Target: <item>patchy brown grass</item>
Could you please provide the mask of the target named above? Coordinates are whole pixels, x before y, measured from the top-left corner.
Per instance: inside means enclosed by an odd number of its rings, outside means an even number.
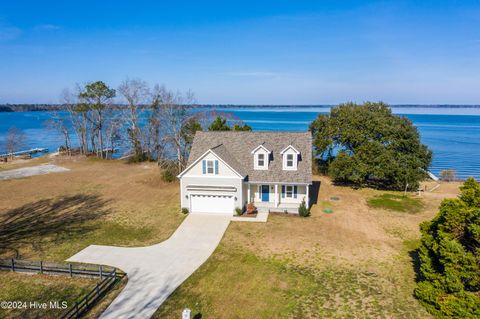
[[[321,183],[318,201],[312,208],[312,215],[308,218],[280,215],[271,215],[267,224],[237,223],[231,224],[220,246],[211,258],[169,298],[156,314],[157,318],[177,318],[183,308],[190,307],[195,314],[210,318],[401,318],[430,318],[430,316],[412,296],[415,283],[414,258],[413,252],[418,244],[419,234],[418,223],[432,218],[443,198],[456,196],[459,184],[443,184],[433,193],[421,194],[423,207],[413,214],[369,207],[366,200],[384,193],[376,190],[334,186],[327,177],[315,177]],[[333,208],[333,214],[323,213],[324,208]],[[339,197],[338,201],[331,200],[331,197]]]
[[[268,223],[231,223],[220,245],[211,258],[178,289],[159,310],[155,316],[163,318],[177,318],[185,307],[189,307],[205,318],[353,318],[361,317],[395,318],[430,318],[428,314],[412,296],[415,275],[413,251],[418,244],[420,223],[433,217],[442,199],[457,196],[459,183],[445,183],[432,193],[421,193],[422,206],[415,214],[370,207],[367,199],[384,194],[380,191],[334,186],[327,177],[315,177],[321,184],[317,203],[312,208],[311,218],[271,214]],[[179,212],[179,183],[163,184],[156,164],[130,164],[77,158],[69,159],[55,158],[54,163],[69,168],[70,172],[0,182],[0,220],[8,222],[0,225],[11,232],[4,244],[2,257],[15,255],[27,259],[63,260],[90,244],[135,245],[149,245],[166,239],[185,217]],[[88,316],[95,317],[113,298],[113,293],[100,307]],[[18,228],[23,229],[32,222],[32,231],[14,232]],[[333,214],[323,213],[324,208],[332,208]],[[435,184],[427,182],[427,188],[431,189]]]
[[[45,157],[29,161],[8,163],[8,169],[37,165],[48,161],[69,168],[69,172],[44,175],[5,181],[0,181],[0,258],[16,258],[35,260],[62,261],[91,244],[101,244],[134,246],[148,245],[159,242],[169,237],[185,217],[179,211],[179,190],[178,183],[166,184],[161,181],[159,168],[153,163],[132,164],[116,161],[104,161],[77,157],[71,158],[50,158]],[[72,302],[83,294],[83,289],[73,289],[77,284],[77,280],[63,277],[0,273],[5,298],[14,298],[17,290],[15,281],[2,279],[9,275],[20,280],[27,280],[31,283],[33,296],[26,293],[25,297],[38,298],[46,289],[53,294],[44,294],[44,300],[58,296],[63,296]],[[126,282],[126,278],[94,308],[88,313],[87,318],[96,318],[118,294]],[[24,312],[14,311],[7,316],[14,318],[49,318],[50,313]],[[78,283],[83,288],[81,279]]]
[[[94,160],[77,157],[49,159],[55,164],[69,168],[69,172],[51,174],[4,181],[0,181],[0,228],[5,240],[0,245],[0,258],[11,257],[27,259],[45,259],[51,261],[62,261],[91,244],[103,244],[131,246],[152,244],[166,239],[182,221],[184,217],[179,211],[179,190],[178,183],[166,184],[160,180],[160,172],[155,163],[127,164],[123,162]]]

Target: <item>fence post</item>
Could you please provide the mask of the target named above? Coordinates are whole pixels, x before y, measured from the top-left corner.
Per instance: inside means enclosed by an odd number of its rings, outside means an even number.
[[[69,264],[69,267],[70,277],[74,277],[73,276],[72,264]]]
[[[96,295],[98,299],[99,296],[99,285],[97,282],[95,289],[96,291]]]
[[[11,260],[11,267],[12,271],[15,271],[15,262],[13,258]]]
[[[100,275],[100,279],[103,280],[103,269],[101,264],[99,267]]]
[[[43,274],[43,261],[40,261],[40,273]]]
[[[79,316],[78,303],[79,302],[75,301],[75,318],[79,318]]]

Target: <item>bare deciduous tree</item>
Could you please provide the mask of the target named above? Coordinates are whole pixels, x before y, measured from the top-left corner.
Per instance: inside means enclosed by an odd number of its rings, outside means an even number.
[[[79,146],[80,154],[84,155],[88,155],[88,127],[87,129],[88,121],[87,116],[88,108],[84,105],[80,104],[77,98],[81,90],[80,86],[77,86],[77,93],[73,93],[66,89],[63,90],[61,96],[61,101],[63,106],[69,115],[70,122],[79,141]]]
[[[179,172],[185,168],[188,155],[188,144],[185,140],[184,127],[192,116],[187,111],[187,107],[195,103],[193,92],[189,91],[185,93],[169,91],[163,86],[159,88],[158,92],[160,108],[160,114],[163,124],[165,139],[172,148],[176,158],[177,166]]]
[[[60,115],[57,111],[53,111],[50,118],[47,122],[47,127],[53,130],[58,132],[63,136],[65,149],[68,155],[71,155],[70,134],[69,128],[69,124],[65,118]]]
[[[146,143],[147,145],[146,136],[146,132],[142,131],[142,127],[140,125],[139,120],[145,110],[145,105],[148,104],[151,97],[149,86],[145,81],[138,79],[127,79],[120,84],[118,90],[126,102],[126,108],[122,113],[125,120],[128,124],[128,136],[132,149],[134,157],[138,159],[142,158],[147,150]]]
[[[122,141],[123,135],[122,136],[123,123],[121,116],[114,116],[107,121],[106,126],[106,149],[107,147],[106,157],[111,159],[118,145]]]
[[[22,131],[15,127],[10,127],[7,133],[7,135],[4,146],[8,154],[11,154],[12,158],[14,153],[18,151],[25,145],[25,135]]]
[[[452,169],[445,169],[447,170],[442,170],[440,173],[441,179],[448,182],[457,180],[456,179],[456,171]]]

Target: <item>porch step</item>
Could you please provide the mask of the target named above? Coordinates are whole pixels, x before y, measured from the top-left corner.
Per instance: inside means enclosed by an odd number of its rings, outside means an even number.
[[[294,208],[283,208],[279,207],[275,208],[261,207],[257,207],[258,212],[273,213],[283,213],[294,214],[298,214],[298,209]]]

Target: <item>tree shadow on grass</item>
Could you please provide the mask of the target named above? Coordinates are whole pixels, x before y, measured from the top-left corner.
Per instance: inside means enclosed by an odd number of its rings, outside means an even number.
[[[68,237],[75,237],[86,233],[94,229],[94,225],[85,222],[97,219],[109,213],[105,207],[108,202],[97,195],[89,195],[79,194],[77,195],[53,199],[45,199],[30,203],[17,208],[2,212],[0,212],[0,253],[11,252],[11,257],[20,258],[20,253],[19,249],[21,245],[29,244],[41,250],[41,244],[46,241],[58,241]]]
[[[418,248],[416,249],[410,250],[408,253],[410,257],[412,266],[415,273],[415,282],[417,283],[422,280],[423,280],[420,269],[421,261],[420,263],[419,250]]]

